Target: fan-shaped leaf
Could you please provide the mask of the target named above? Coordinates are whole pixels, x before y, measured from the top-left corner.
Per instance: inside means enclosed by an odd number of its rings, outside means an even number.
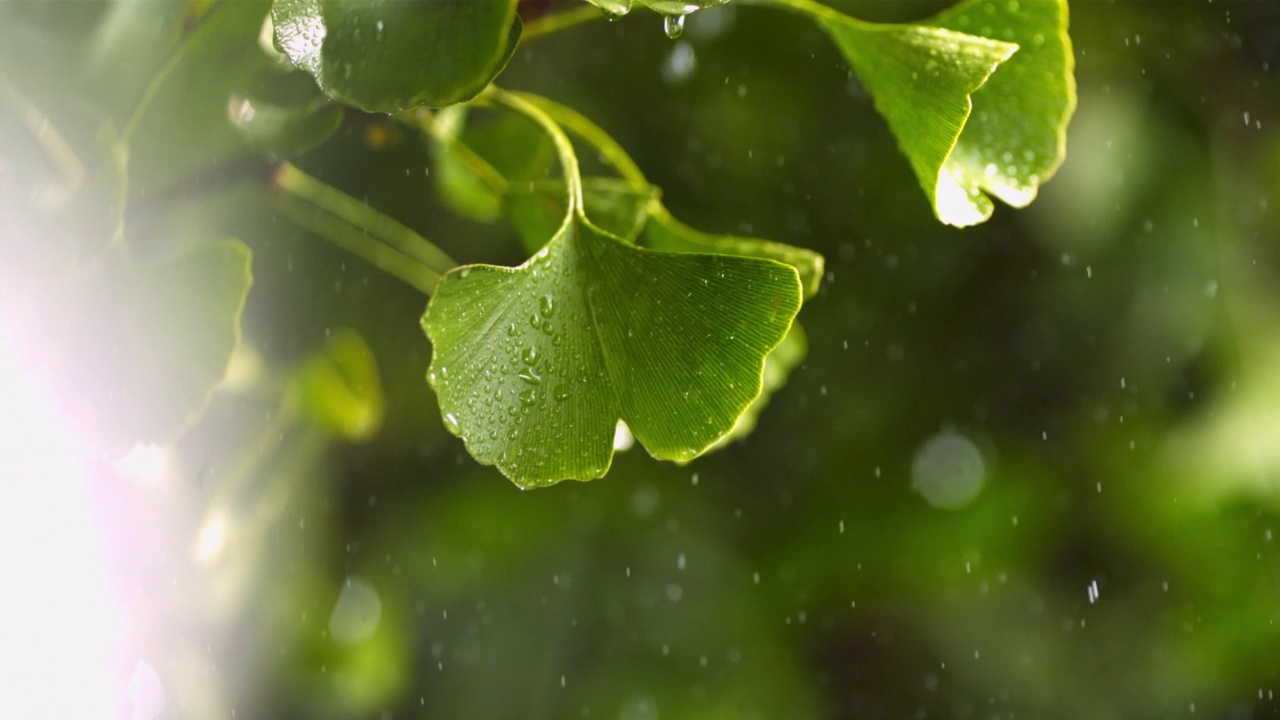
[[[801,303],[801,286],[795,269],[769,260],[701,254],[671,254],[637,248],[592,226],[575,211],[543,250],[518,268],[471,265],[451,271],[439,285],[422,321],[435,349],[428,379],[438,395],[447,427],[466,441],[470,453],[480,462],[494,464],[521,487],[545,486],[566,479],[590,479],[602,476],[610,466],[615,423],[621,418],[651,454],[662,459],[689,460],[731,431],[740,416],[760,393],[764,357],[783,340]]]

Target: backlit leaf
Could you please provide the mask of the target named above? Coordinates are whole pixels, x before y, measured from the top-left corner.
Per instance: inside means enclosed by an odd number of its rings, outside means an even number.
[[[985,192],[1019,208],[1031,202],[1040,184],[1056,170],[1064,154],[1065,126],[1076,103],[1065,0],[970,0],[920,25],[876,25],[825,14],[819,18],[861,78],[908,159],[940,220],[956,226],[974,225],[989,218],[994,207]]]
[[[471,454],[480,462],[495,465],[521,487],[545,486],[563,480],[600,478],[610,466],[616,420],[623,419],[640,442],[657,458],[683,461],[696,457],[732,430],[739,417],[760,394],[764,358],[783,340],[801,303],[802,289],[795,269],[769,260],[704,254],[672,254],[638,248],[595,228],[576,212],[567,217],[548,245],[519,268],[472,265],[451,271],[437,287],[422,323],[435,348],[428,379],[438,395],[446,426],[464,439]]]

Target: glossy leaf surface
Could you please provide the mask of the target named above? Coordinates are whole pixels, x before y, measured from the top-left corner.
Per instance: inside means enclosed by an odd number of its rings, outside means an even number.
[[[1019,2],[970,0],[921,25],[875,25],[823,15],[819,22],[828,30],[865,85],[908,159],[940,220],[955,226],[969,226],[988,219],[994,207],[984,191],[1020,208],[1031,202],[1039,185],[1055,171],[1064,153],[1065,127],[1076,101],[1064,0],[1026,0]]]
[[[985,219],[974,198],[967,195],[943,169],[972,109],[970,97],[1000,64],[1018,50],[1016,45],[934,27],[891,25],[878,26],[852,22],[827,21],[823,23],[858,74],[914,170],[939,219],[948,224],[969,225]]]
[[[334,99],[372,112],[393,112],[416,106],[443,107],[473,98],[503,69],[518,42],[521,25],[515,14],[516,0],[455,1],[446,0],[274,0],[272,12],[276,45],[299,67],[313,75],[320,87]]]
[[[983,191],[1014,207],[1024,207],[1034,200],[1040,184],[1051,178],[1065,157],[1066,128],[1076,104],[1073,55],[1067,30],[1069,14],[1065,0],[1021,0],[1017,2],[968,2],[937,17],[932,24],[966,33],[975,33],[1018,44],[1019,48],[973,96],[974,109],[942,171],[957,181],[984,219],[992,212],[990,200],[977,191]]]
[[[228,119],[250,147],[283,158],[293,157],[321,144],[340,128],[343,118],[343,109],[321,93],[305,74],[296,71],[283,74],[272,71],[251,91],[233,94],[228,101]]]
[[[660,13],[671,15],[684,15],[696,10],[726,4],[731,0],[587,0],[611,15],[624,15],[637,5],[646,6]]]
[[[447,428],[464,438],[471,454],[480,462],[495,465],[521,487],[545,486],[566,479],[586,480],[603,476],[611,463],[615,424],[621,418],[650,453],[660,459],[689,460],[731,431],[742,412],[759,396],[764,357],[783,340],[801,303],[801,288],[795,269],[769,260],[699,254],[670,254],[636,248],[595,228],[574,212],[544,249],[520,267],[466,266],[449,273],[437,288],[422,323],[435,348],[428,380],[438,395]]]

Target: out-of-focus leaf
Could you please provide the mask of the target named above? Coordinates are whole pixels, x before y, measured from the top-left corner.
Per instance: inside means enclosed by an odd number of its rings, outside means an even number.
[[[313,75],[321,88],[333,98],[371,112],[393,112],[416,106],[443,107],[473,98],[505,67],[520,37],[521,24],[515,13],[516,0],[488,0],[481,2],[449,0],[420,0],[412,3],[393,0],[275,0],[272,9],[276,45],[299,67]]]
[[[240,319],[252,280],[250,249],[238,240],[226,240],[202,246],[148,266],[110,266],[70,295],[60,359],[55,365],[54,382],[70,414],[77,419],[92,443],[109,452],[121,451],[138,442],[168,442],[201,415],[214,388],[221,379],[240,340]]]
[[[228,104],[228,118],[250,147],[283,158],[293,157],[321,144],[341,126],[343,119],[343,109],[320,93],[308,76],[300,72],[280,73],[271,70],[252,91],[231,94]]]
[[[795,269],[769,260],[715,255],[662,253],[638,248],[593,226],[576,211],[569,214],[549,244],[519,268],[472,265],[452,270],[437,287],[422,321],[435,350],[428,378],[438,397],[447,428],[464,439],[473,458],[494,465],[521,487],[546,486],[562,480],[600,478],[610,466],[615,425],[621,418],[650,453],[660,459],[687,460],[697,456],[732,430],[739,417],[760,394],[764,358],[783,340],[801,304],[802,289]]]
[[[293,375],[293,386],[302,408],[310,418],[336,436],[352,442],[364,442],[375,436],[381,428],[384,416],[385,400],[374,354],[360,335],[349,329],[340,329],[333,334],[325,350],[309,358]]]

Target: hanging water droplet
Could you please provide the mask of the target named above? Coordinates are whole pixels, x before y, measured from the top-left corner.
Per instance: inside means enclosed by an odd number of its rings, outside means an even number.
[[[664,16],[664,30],[667,37],[674,39],[678,38],[683,34],[685,19],[685,14],[670,14]]]
[[[455,434],[460,433],[460,428],[459,423],[455,415],[449,413],[445,415],[446,426],[449,431]]]

